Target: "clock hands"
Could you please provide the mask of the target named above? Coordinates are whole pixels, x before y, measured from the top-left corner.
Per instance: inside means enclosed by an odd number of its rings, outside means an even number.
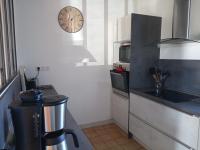
[[[82,27],[84,22],[83,16],[80,11],[76,8],[69,6],[68,6],[64,8],[60,11],[58,19],[60,26],[66,31],[72,33],[79,31]]]

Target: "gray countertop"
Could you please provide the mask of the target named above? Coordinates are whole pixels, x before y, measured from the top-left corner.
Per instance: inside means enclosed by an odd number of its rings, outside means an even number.
[[[195,116],[200,117],[200,101],[196,100],[195,101],[191,101],[176,103],[171,102],[163,99],[159,97],[153,96],[149,94],[145,93],[145,91],[149,91],[149,89],[131,89],[130,92],[135,94],[149,99],[156,102],[172,108],[182,112],[186,113],[190,115],[194,115]]]
[[[72,137],[73,136],[67,135],[68,149],[71,150],[91,150],[93,149],[91,144],[86,136],[82,131],[80,127],[79,127],[69,111],[70,110],[66,110],[66,129],[73,129],[75,133],[77,136],[79,143],[79,148],[76,148],[74,145]],[[40,89],[44,94],[45,95],[57,95],[57,93],[53,86],[49,85],[44,85],[46,86],[41,86],[37,88]]]

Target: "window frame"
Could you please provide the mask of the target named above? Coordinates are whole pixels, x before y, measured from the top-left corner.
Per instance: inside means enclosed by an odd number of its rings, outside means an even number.
[[[14,14],[14,5],[13,0],[0,0],[0,101],[2,97],[17,76],[18,75],[17,70],[17,63],[16,48],[15,33]]]

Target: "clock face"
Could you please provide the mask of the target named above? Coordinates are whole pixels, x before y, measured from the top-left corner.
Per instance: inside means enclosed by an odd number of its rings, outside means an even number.
[[[74,7],[68,6],[61,9],[61,10],[58,16],[58,20],[59,24],[63,30],[67,31],[65,32],[74,33],[80,31],[82,28],[84,23],[84,19],[82,14],[79,9],[78,9]]]

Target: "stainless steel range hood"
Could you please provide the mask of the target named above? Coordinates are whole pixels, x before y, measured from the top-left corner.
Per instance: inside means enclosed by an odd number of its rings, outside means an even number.
[[[174,6],[173,17],[172,34],[172,38],[162,39],[160,43],[161,44],[176,44],[192,42],[196,42],[200,43],[198,40],[195,40],[190,37],[190,26],[191,8],[191,0],[174,0]]]

